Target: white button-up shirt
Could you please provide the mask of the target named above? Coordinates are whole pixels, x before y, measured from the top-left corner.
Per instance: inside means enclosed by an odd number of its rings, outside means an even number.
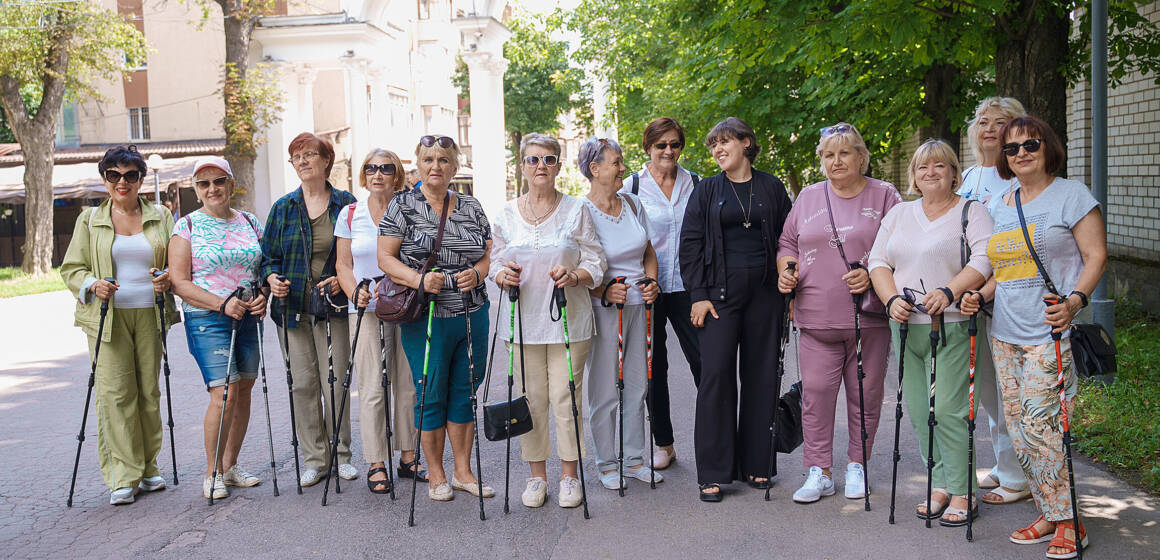
[[[664,293],[685,291],[680,272],[678,249],[685,210],[694,187],[691,173],[678,164],[672,199],[667,197],[662,191],[645,166],[637,173],[639,180],[639,190],[637,194],[646,211],[646,217],[653,235],[650,240],[657,255],[659,267],[659,288]],[[621,192],[632,193],[632,176],[624,178]]]

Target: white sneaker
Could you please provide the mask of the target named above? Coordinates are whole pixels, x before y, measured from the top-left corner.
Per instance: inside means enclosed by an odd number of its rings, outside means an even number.
[[[618,490],[622,487],[620,481],[618,470],[611,470],[613,471],[602,472],[600,476],[601,485],[610,490]],[[626,477],[627,475],[627,468],[626,470]],[[627,488],[627,485],[623,486]]]
[[[355,480],[358,476],[358,470],[352,465],[348,463],[339,464],[338,473],[341,478],[345,480]]]
[[[655,478],[655,482],[658,483],[663,482],[663,476],[658,472],[653,471],[648,465],[643,464],[635,467],[625,467],[624,472],[626,478],[635,478],[646,483],[650,482],[650,472]]]
[[[227,485],[241,487],[250,487],[260,484],[260,479],[249,473],[236,464],[222,474],[223,481]]]
[[[227,498],[229,494],[224,482],[222,474],[220,472],[214,480],[210,477],[205,477],[203,481],[203,497],[207,499],[211,497],[211,488],[212,490],[212,499],[222,499]]]
[[[300,480],[300,485],[304,487],[309,487],[315,485],[323,478],[320,472],[314,469],[308,468],[303,471]]]
[[[818,501],[822,496],[831,496],[836,492],[834,483],[830,477],[824,474],[820,467],[815,466],[810,468],[810,473],[806,481],[801,488],[794,493],[793,500],[799,503],[810,503]]]
[[[525,506],[535,508],[542,507],[546,499],[547,491],[547,483],[545,479],[537,477],[527,479],[527,487],[522,494],[522,502]]]
[[[567,508],[578,507],[582,502],[582,492],[579,480],[569,476],[565,476],[560,482],[558,497],[558,503],[560,507]]]
[[[865,497],[866,493],[866,485],[864,467],[858,463],[848,463],[845,479],[845,497],[849,499],[861,499]]]
[[[139,486],[139,490],[147,492],[159,491],[166,488],[166,483],[164,478],[160,476],[155,476],[153,477],[146,477],[141,480]]]
[[[135,500],[135,495],[139,492],[138,487],[123,487],[111,491],[110,496],[110,504],[115,505],[133,504]]]

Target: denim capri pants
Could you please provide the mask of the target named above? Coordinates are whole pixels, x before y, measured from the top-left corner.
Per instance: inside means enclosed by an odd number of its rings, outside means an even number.
[[[226,385],[230,342],[233,318],[215,311],[199,310],[184,313],[184,321],[188,346],[200,369],[207,389]],[[248,314],[241,320],[234,346],[234,358],[232,366],[228,373],[229,383],[235,383],[241,379],[253,380],[257,378],[259,365],[257,317]]]
[[[462,424],[471,423],[473,419],[470,396],[483,382],[486,366],[489,323],[488,311],[489,303],[485,302],[480,308],[470,314],[471,320],[475,383],[471,384],[467,355],[466,321],[463,316],[433,319],[425,403],[422,426],[424,432],[443,428],[447,422]],[[427,318],[426,314],[418,320],[400,325],[402,346],[410,365],[416,389],[416,398],[414,411],[415,425],[419,426],[422,391],[419,383],[423,376],[423,366],[426,338]]]

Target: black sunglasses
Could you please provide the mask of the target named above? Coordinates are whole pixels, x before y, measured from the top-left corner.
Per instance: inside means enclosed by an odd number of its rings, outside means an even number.
[[[224,175],[216,178],[212,180],[213,185],[219,187],[226,185],[229,179],[229,175]],[[198,180],[194,183],[197,188],[208,188],[211,182],[210,180]]]
[[[1043,140],[1038,138],[1033,138],[1025,141],[1021,144],[1012,142],[1002,145],[1001,149],[1004,154],[1009,157],[1013,157],[1017,155],[1021,146],[1028,153],[1033,153],[1038,151],[1042,147]]]
[[[658,143],[654,145],[655,149],[664,150],[670,147],[675,150],[679,150],[683,148],[683,143],[678,141],[679,142],[662,143]]]
[[[541,160],[549,167],[553,167],[557,165],[559,161],[558,157],[554,155],[548,155],[544,156],[524,156],[524,162],[530,166],[537,166]]]
[[[109,169],[104,172],[104,179],[108,182],[114,184],[119,183],[122,179],[129,184],[135,184],[141,181],[143,174],[141,171],[137,170],[130,171],[123,174],[113,169]]]
[[[921,279],[920,281],[921,289],[915,289],[907,287],[903,287],[903,294],[902,299],[913,306],[919,311],[925,314],[929,314],[927,309],[923,304],[918,302],[922,299],[920,296],[925,296],[927,292]]]
[[[368,176],[372,176],[377,172],[381,173],[384,175],[391,176],[396,174],[396,165],[392,163],[387,163],[385,164],[368,164],[364,165],[364,173]]]
[[[432,147],[437,143],[442,148],[449,149],[456,145],[453,139],[447,136],[442,136],[426,135],[420,138],[420,144],[425,147]]]

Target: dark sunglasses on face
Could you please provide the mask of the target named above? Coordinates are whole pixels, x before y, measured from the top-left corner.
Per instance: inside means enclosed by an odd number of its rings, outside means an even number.
[[[384,174],[382,175],[393,176],[396,172],[396,166],[392,163],[387,163],[385,164],[368,164],[364,165],[364,173],[368,176],[372,176],[377,172]]]
[[[1033,153],[1039,150],[1042,145],[1043,140],[1038,138],[1033,138],[1025,141],[1021,144],[1012,142],[1002,145],[1001,149],[1004,154],[1009,157],[1013,157],[1017,155],[1021,146],[1027,153]]]
[[[119,183],[122,179],[129,184],[135,184],[142,180],[143,174],[141,171],[135,170],[127,172],[123,174],[113,169],[109,169],[104,172],[104,177],[107,182],[114,184]]]
[[[432,147],[437,143],[441,148],[448,149],[452,148],[455,144],[452,138],[445,136],[424,135],[420,140],[421,145],[425,147]]]
[[[662,143],[658,143],[654,145],[656,149],[664,150],[670,147],[674,150],[679,150],[683,148],[683,143],[679,142]]]
[[[553,167],[557,165],[559,161],[558,157],[554,155],[549,155],[545,156],[524,156],[524,162],[530,166],[537,166],[541,160],[549,167]]]
[[[221,187],[226,185],[230,178],[226,175],[222,175],[212,180],[212,184],[216,187]],[[198,180],[194,183],[197,188],[205,189],[209,187],[211,182],[210,180]]]

